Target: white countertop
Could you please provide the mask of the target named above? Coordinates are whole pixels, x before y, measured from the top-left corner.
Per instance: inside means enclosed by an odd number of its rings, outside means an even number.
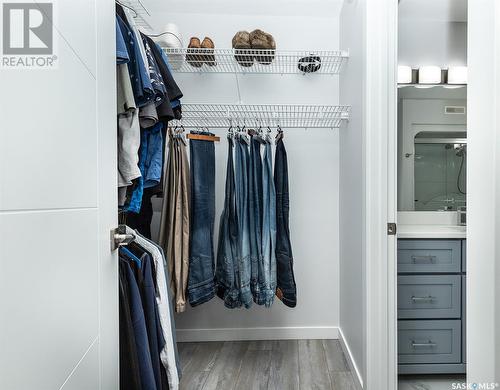
[[[427,238],[431,239],[435,238],[466,239],[466,226],[448,225],[412,224],[398,224],[397,229],[397,238],[414,238],[423,239]]]

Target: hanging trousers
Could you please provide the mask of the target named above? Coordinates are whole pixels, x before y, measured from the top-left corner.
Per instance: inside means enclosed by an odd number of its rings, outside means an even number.
[[[257,304],[261,304],[266,300],[262,298],[260,293],[262,285],[258,277],[264,273],[263,265],[262,246],[262,231],[263,201],[263,189],[261,147],[261,143],[252,137],[250,149],[249,180],[249,214],[250,236],[251,281],[251,289],[254,300]]]
[[[191,139],[190,144],[191,190],[190,245],[188,291],[189,304],[193,307],[207,302],[215,296],[215,288],[214,279],[215,263],[213,242],[215,210],[215,147],[213,142]],[[209,132],[201,134],[211,135]]]
[[[266,305],[266,307],[270,307],[274,300],[276,285],[276,257],[275,253],[276,243],[276,197],[275,188],[272,176],[272,155],[271,144],[267,142],[264,149],[263,166],[263,213],[262,236],[263,275],[259,275],[261,287],[261,300],[257,303]]]
[[[295,307],[297,302],[296,293],[296,286],[293,268],[293,259],[289,228],[289,190],[288,177],[287,154],[282,138],[277,143],[276,148],[274,178],[276,190],[276,207],[277,223],[276,227],[277,231],[276,242],[277,280],[277,286],[276,295],[286,306]]]
[[[233,154],[235,148],[233,139],[228,139],[228,154],[226,176],[224,208],[220,220],[216,270],[216,288],[217,296],[223,300],[226,307],[231,308],[241,307],[241,303],[238,289],[236,281],[239,277],[238,262],[236,261],[238,254],[238,225],[236,211],[235,182]]]
[[[186,304],[186,293],[189,268],[189,247],[190,215],[189,211],[190,195],[189,167],[186,147],[182,140],[176,137],[169,130],[169,152],[165,177],[165,195],[163,201],[159,240],[160,245],[164,248],[168,260],[170,283],[175,299],[175,312],[184,312]]]
[[[236,280],[240,295],[240,300],[241,304],[248,308],[252,305],[253,299],[250,286],[251,274],[250,245],[250,229],[249,206],[249,162],[250,158],[247,144],[241,138],[236,141],[235,163],[236,161],[235,176],[236,182],[235,186],[236,190],[236,209],[238,224],[238,254],[236,260],[238,264],[239,276]]]

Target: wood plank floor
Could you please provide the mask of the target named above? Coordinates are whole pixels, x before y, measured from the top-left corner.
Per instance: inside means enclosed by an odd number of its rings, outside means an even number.
[[[359,390],[349,367],[338,340],[273,340],[265,341],[211,342],[189,343],[179,343],[179,352],[183,373],[180,390],[320,390]]]

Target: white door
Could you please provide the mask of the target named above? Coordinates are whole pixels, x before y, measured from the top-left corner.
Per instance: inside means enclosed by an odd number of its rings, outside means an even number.
[[[2,390],[118,389],[118,298],[116,253],[111,253],[109,241],[110,229],[117,224],[116,171],[115,68],[114,63],[115,37],[114,2],[99,0],[45,0],[37,12],[39,1],[22,0],[32,8],[25,12],[22,4],[15,4],[9,12],[7,2],[2,0],[4,16],[0,77],[0,386]],[[49,47],[51,30],[55,68],[51,69],[46,65],[40,69],[10,63],[6,70],[6,46],[25,50]],[[15,54],[16,58],[41,57],[36,54]],[[52,10],[42,5],[52,3]]]

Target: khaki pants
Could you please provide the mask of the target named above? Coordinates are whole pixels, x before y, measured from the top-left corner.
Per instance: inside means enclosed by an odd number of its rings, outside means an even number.
[[[175,137],[169,128],[169,142],[168,153],[164,183],[164,194],[160,228],[159,243],[164,249],[167,260],[171,286],[175,300],[175,312],[183,312],[186,307],[186,293],[188,277],[189,257],[189,243],[190,221],[189,211],[190,199],[190,188],[189,165],[186,150],[186,146],[181,139]]]

